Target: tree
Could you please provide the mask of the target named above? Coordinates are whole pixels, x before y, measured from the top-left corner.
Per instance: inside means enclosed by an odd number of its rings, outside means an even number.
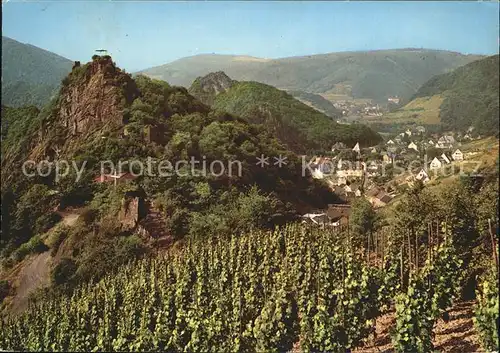
[[[377,221],[377,216],[371,204],[364,198],[357,198],[353,203],[351,209],[351,214],[349,220],[349,225],[351,229],[355,235],[354,240],[355,242],[360,243],[366,237],[371,237],[372,232],[375,230]]]

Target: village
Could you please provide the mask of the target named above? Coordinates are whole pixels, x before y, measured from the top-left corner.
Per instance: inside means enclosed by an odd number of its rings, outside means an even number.
[[[379,209],[389,204],[393,199],[418,182],[424,185],[462,171],[468,160],[473,159],[478,152],[471,151],[465,152],[461,151],[462,146],[474,140],[478,140],[482,137],[474,133],[474,128],[469,128],[465,133],[457,132],[449,132],[440,134],[427,132],[425,126],[417,126],[395,134],[388,135],[379,145],[361,149],[359,142],[352,146],[347,146],[343,143],[338,142],[334,144],[329,152],[314,159],[311,166],[313,178],[324,181],[336,195],[339,199],[339,203],[329,205],[327,210],[320,210],[302,215],[303,222],[324,226],[341,227],[348,226],[352,203],[358,198],[366,198],[374,209]]]

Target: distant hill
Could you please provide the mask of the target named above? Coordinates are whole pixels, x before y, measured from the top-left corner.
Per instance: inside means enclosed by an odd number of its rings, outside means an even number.
[[[380,136],[365,126],[361,125],[342,125],[337,123],[330,117],[301,102],[288,93],[271,86],[253,81],[245,82],[240,82],[232,80],[222,72],[217,72],[196,79],[188,92],[205,102],[210,102],[214,109],[224,111],[241,117],[251,123],[264,125],[269,133],[276,137],[295,153],[302,153],[316,149],[329,149],[333,143],[340,141],[353,145],[358,141],[364,145],[376,144],[380,140]]]
[[[386,101],[389,96],[397,95],[406,100],[415,94],[420,86],[435,75],[445,73],[482,57],[475,55],[465,55],[455,52],[421,49],[399,49],[372,51],[335,53],[276,59],[263,59],[244,56],[222,55],[199,55],[180,59],[171,63],[141,71],[143,73],[154,78],[161,79],[176,85],[188,86],[198,77],[217,71],[223,71],[234,79],[244,81],[255,81],[268,84],[288,91],[302,91],[314,93],[335,93],[347,95],[356,98],[365,98]]]
[[[331,101],[328,100],[322,96],[318,94],[308,92],[300,91],[289,91],[289,93],[297,99],[306,104],[316,109],[333,118],[338,118],[342,115],[341,111],[334,106]]]
[[[32,105],[40,107],[47,103],[51,97],[55,94],[62,80],[71,70],[73,62],[70,60],[53,53],[28,44],[24,44],[7,37],[2,37],[2,104],[10,106],[17,106]]]
[[[481,134],[498,134],[499,128],[499,55],[495,55],[474,62],[459,68],[450,73],[434,77],[423,85],[413,97],[416,98],[441,95],[445,98],[440,106],[439,116],[441,123],[445,129],[455,129],[464,130],[472,126]]]
[[[499,131],[499,56],[495,55],[471,63],[457,69],[452,72],[434,77],[424,84],[406,105],[395,111],[381,117],[364,119],[363,122],[371,125],[378,131],[392,131],[394,127],[400,128],[409,125],[424,125],[437,127],[441,130],[452,130],[465,131],[471,126],[475,128],[476,132],[481,135],[497,135]]]

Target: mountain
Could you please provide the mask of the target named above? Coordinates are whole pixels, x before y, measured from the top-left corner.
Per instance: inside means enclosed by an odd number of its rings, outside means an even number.
[[[284,90],[326,94],[340,94],[358,98],[366,98],[386,102],[388,97],[397,95],[404,99],[408,99],[417,92],[418,88],[434,75],[445,73],[480,58],[476,55],[466,55],[454,52],[424,49],[398,49],[388,50],[353,52],[345,52],[275,59],[264,59],[245,56],[223,55],[210,54],[183,58],[167,64],[144,70],[140,72],[154,78],[161,79],[176,85],[188,86],[198,77],[217,71],[223,71],[234,79],[244,81],[255,81],[267,84]]]
[[[49,101],[50,97],[56,94],[61,81],[71,70],[73,62],[70,60],[53,53],[28,44],[24,44],[7,37],[2,36],[2,104],[13,106],[33,105],[40,107]]]
[[[423,85],[414,96],[414,100],[424,97],[442,96],[443,99],[439,110],[440,121],[444,128],[465,131],[471,126],[480,134],[487,135],[498,134],[499,130],[499,55],[495,55],[471,63],[446,74],[435,76]]]
[[[211,103],[214,109],[228,112],[240,116],[250,123],[263,125],[271,134],[275,136],[291,150],[297,153],[303,153],[317,149],[328,149],[336,142],[342,142],[352,145],[358,142],[366,146],[378,143],[381,138],[373,131],[362,125],[344,125],[336,123],[332,118],[320,112],[301,102],[288,93],[271,86],[257,82],[247,81],[240,82],[230,79],[224,72],[217,72],[196,79],[189,89],[190,93],[207,103]]]

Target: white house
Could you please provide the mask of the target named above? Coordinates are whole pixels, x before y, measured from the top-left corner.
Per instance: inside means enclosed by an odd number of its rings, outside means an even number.
[[[444,152],[441,156],[442,160],[447,164],[451,163],[450,159],[446,155]]]
[[[432,146],[436,145],[435,144],[433,140],[432,139],[428,141],[428,144]]]
[[[436,170],[441,168],[442,166],[442,162],[436,157],[431,161],[430,165],[430,169],[432,170]]]
[[[405,132],[406,135],[411,136],[412,135],[412,131],[409,129],[408,128]]]
[[[388,140],[386,144],[389,145],[393,145],[396,143],[391,139],[389,140]]]
[[[408,146],[408,149],[412,149],[416,151],[417,152],[418,152],[418,148],[416,144],[412,141]]]
[[[418,180],[421,180],[424,184],[430,181],[430,179],[427,173],[424,169],[421,169],[420,171],[415,178]]]
[[[452,156],[453,160],[458,161],[462,161],[464,160],[464,156],[462,152],[458,149],[452,154]]]
[[[371,153],[377,153],[378,152],[376,147],[374,147],[371,149]]]
[[[358,153],[359,155],[360,151],[359,141],[353,148],[352,150]]]

